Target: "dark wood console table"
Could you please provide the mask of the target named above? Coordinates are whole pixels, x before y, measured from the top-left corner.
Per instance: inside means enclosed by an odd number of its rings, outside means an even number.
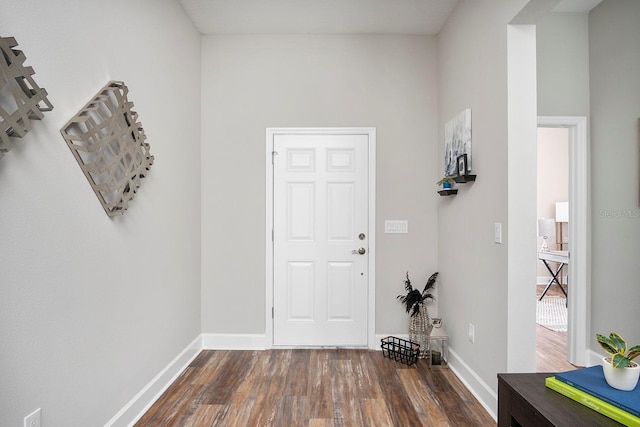
[[[561,426],[565,427],[608,426],[620,426],[620,424],[550,389],[545,387],[545,379],[554,373],[534,373],[532,374],[498,374],[498,427]]]

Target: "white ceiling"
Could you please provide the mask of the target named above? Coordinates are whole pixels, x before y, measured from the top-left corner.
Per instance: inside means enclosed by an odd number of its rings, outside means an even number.
[[[188,15],[202,34],[289,34],[304,33],[331,34],[420,34],[433,35],[438,34],[459,0],[179,0]],[[553,10],[557,12],[587,12],[603,0],[560,0]]]
[[[459,0],[179,0],[186,12],[202,34],[287,34],[292,33],[349,34],[437,34],[443,26],[456,4]]]

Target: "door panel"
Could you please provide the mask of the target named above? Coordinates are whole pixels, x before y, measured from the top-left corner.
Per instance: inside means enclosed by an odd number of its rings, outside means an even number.
[[[357,236],[368,231],[368,135],[287,135],[274,137],[274,221],[274,345],[335,346],[363,346],[367,345],[368,283],[368,262],[367,239],[361,240]],[[364,254],[358,253],[359,248],[364,248]]]

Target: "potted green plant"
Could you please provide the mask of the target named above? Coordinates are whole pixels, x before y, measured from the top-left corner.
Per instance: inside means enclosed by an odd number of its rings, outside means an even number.
[[[609,356],[603,358],[603,370],[606,381],[612,387],[621,390],[628,391],[633,390],[636,386],[640,377],[640,365],[632,360],[636,357],[640,355],[640,345],[637,345],[627,350],[627,343],[617,332],[612,332],[608,337],[600,334],[596,334],[597,341]]]
[[[437,272],[430,276],[422,292],[412,286],[408,271],[404,282],[406,294],[397,295],[397,299],[403,304],[406,311],[410,316],[409,321],[409,340],[420,345],[419,358],[426,358],[428,355],[428,343],[430,334],[433,327],[430,321],[427,308],[425,302],[430,299],[435,299],[431,292],[435,286],[437,278],[439,273]]]
[[[450,176],[445,176],[436,183],[438,185],[442,185],[443,189],[451,189],[455,182],[454,178]]]

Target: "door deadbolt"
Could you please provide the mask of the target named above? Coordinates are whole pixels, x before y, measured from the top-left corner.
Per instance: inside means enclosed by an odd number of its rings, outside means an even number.
[[[360,240],[364,240],[366,237],[367,236],[363,233],[360,233],[358,237],[359,237]]]

